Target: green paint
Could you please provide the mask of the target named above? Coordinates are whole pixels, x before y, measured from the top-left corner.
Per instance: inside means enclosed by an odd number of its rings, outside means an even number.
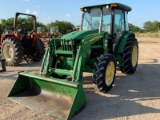
[[[49,71],[51,73],[65,75],[70,76],[74,75],[72,74],[74,73],[67,70],[59,69],[50,68]]]
[[[72,40],[80,40],[84,38],[92,35],[95,35],[93,34],[98,32],[98,30],[88,30],[90,31],[86,30],[81,30],[83,31],[75,31],[65,35],[61,37],[61,39]]]
[[[38,111],[43,112],[47,114],[55,117],[59,119],[69,119],[83,107],[85,106],[86,100],[82,84],[77,83],[66,80],[62,80],[53,78],[45,78],[44,76],[33,74],[34,73],[21,72],[17,80],[8,97],[13,101],[17,101],[21,104],[26,104],[23,102],[26,102],[28,98],[29,99],[33,99],[34,103],[28,103],[27,106],[32,109],[36,109]],[[42,98],[48,100],[46,99],[51,99],[50,102],[50,106],[41,107],[47,103],[47,101],[41,101]],[[58,102],[62,100],[62,97],[56,97],[59,96],[64,96],[66,101],[65,101],[61,101],[64,102],[64,107],[63,104],[60,106],[59,106]],[[57,104],[52,104],[52,100],[54,100],[54,96],[56,98],[58,98]],[[40,94],[45,94],[42,92],[46,92],[44,93],[49,95],[47,96],[41,96],[41,100],[38,96],[40,96]],[[64,112],[61,116],[59,113],[64,110],[62,109],[66,109],[67,112]],[[36,103],[37,101],[35,100],[39,100],[41,104],[41,105],[40,105]],[[48,111],[49,108],[51,106],[52,107],[52,111]],[[55,110],[53,109],[56,109],[54,114],[50,114]],[[28,94],[31,90],[32,94]],[[70,102],[67,104],[66,100],[67,101]],[[65,107],[66,105],[67,107],[67,108]]]
[[[67,54],[71,55],[74,53],[71,51],[57,50],[56,50],[55,53],[58,54],[64,54],[69,55]]]
[[[116,47],[118,47],[117,53],[122,53],[123,51],[127,40],[131,34],[135,34],[133,32],[129,31],[120,39],[120,44]]]
[[[116,44],[116,48],[115,46],[116,52],[115,54],[117,62],[118,63],[117,66],[118,67],[122,65],[122,62],[120,54],[123,52],[125,45],[128,39],[131,35],[134,35],[134,33],[130,31],[127,31],[124,36],[122,36]]]

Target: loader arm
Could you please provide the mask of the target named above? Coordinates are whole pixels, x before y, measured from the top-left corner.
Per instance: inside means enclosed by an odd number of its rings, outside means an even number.
[[[56,39],[54,39],[50,40],[47,46],[43,61],[42,62],[41,71],[40,69],[40,74],[46,76],[46,77],[50,75],[51,73],[55,72],[61,74],[72,76],[72,81],[81,82],[83,69],[86,63],[87,58],[85,57],[90,56],[90,52],[87,52],[91,50],[91,45],[93,45],[98,41],[101,39],[106,38],[104,37],[106,34],[104,32],[102,33],[98,33],[94,34],[91,36],[89,36],[85,38],[81,41],[78,50],[77,48],[77,52],[73,67],[73,70],[67,71],[68,70],[57,69],[53,69],[51,65],[52,65],[53,57],[51,57],[55,54],[56,54],[54,50],[54,44]],[[63,51],[67,53],[69,51]],[[103,47],[102,45],[101,47]]]
[[[74,64],[73,75],[73,79],[71,80],[78,82],[82,82],[79,80],[83,79],[81,78],[82,76],[82,71],[84,70],[82,70],[84,67],[86,63],[86,59],[87,61],[86,57],[91,55],[90,54],[90,53],[87,52],[91,49],[91,45],[92,45],[101,39],[104,38],[104,33],[98,33],[96,34],[95,34],[90,37],[88,37],[82,40],[81,44],[78,50],[78,55],[77,53],[76,59]]]

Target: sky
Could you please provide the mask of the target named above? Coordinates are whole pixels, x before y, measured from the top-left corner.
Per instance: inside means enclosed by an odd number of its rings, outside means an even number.
[[[80,25],[81,23],[81,19],[82,13],[79,8],[90,5],[103,4],[112,2],[116,2],[124,4],[129,6],[132,7],[132,11],[128,13],[128,22],[132,24],[142,28],[144,23],[144,22],[149,21],[156,21],[154,20],[160,21],[160,12],[159,14],[160,8],[160,0],[152,0],[154,1],[148,0],[0,0],[0,19],[7,19],[13,17],[14,17],[15,13],[18,12],[33,14],[37,15],[37,21],[42,23],[47,24],[51,22],[54,22],[55,20],[66,21],[73,23],[75,25]]]

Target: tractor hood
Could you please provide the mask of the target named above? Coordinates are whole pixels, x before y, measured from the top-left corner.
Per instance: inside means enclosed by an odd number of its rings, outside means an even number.
[[[94,33],[98,33],[98,29],[96,30],[85,30],[75,31],[62,36],[61,39],[73,40],[77,40],[78,39],[79,40],[91,35],[96,34]]]

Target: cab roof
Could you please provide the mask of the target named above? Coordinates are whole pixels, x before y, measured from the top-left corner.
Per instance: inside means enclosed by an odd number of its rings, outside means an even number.
[[[115,8],[120,9],[125,11],[129,11],[128,12],[132,10],[133,9],[129,6],[119,3],[109,3],[105,4],[95,5],[82,7],[81,9],[88,8],[100,7],[107,6],[107,5],[111,8]]]

